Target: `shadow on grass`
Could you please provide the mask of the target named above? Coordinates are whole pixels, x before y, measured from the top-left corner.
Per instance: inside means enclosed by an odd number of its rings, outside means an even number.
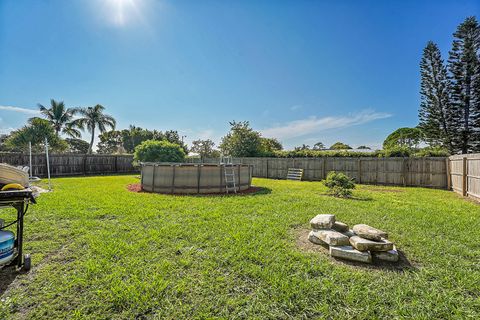
[[[220,193],[198,194],[183,194],[184,196],[205,197],[236,197],[240,196],[244,197],[249,196],[257,196],[270,194],[273,191],[269,188],[263,187],[257,187],[253,186],[249,188],[249,189],[235,193]]]
[[[402,272],[414,272],[418,270],[418,267],[412,264],[405,255],[403,251],[397,249],[399,253],[399,262],[389,262],[377,260],[375,258],[371,264],[346,260],[329,256],[329,248],[327,244],[323,245],[314,244],[308,240],[309,229],[300,228],[294,230],[297,248],[304,252],[320,254],[328,258],[333,263],[340,265],[345,265],[353,267],[357,269]]]
[[[167,193],[153,192],[142,190],[140,182],[135,184],[131,184],[127,185],[127,189],[131,192],[144,193],[157,194],[177,196],[205,197],[226,197],[249,196],[254,196],[270,194],[273,191],[269,188],[252,186],[249,189],[240,191],[236,193],[203,193],[197,194],[199,193]]]
[[[15,266],[8,266],[1,269],[0,270],[0,297],[7,291],[10,286],[14,281],[18,275],[19,275],[26,272],[22,270],[18,271]]]
[[[330,197],[342,200],[347,200],[364,201],[372,201],[375,200],[371,197],[361,197],[357,196],[343,197],[338,197],[328,193],[320,193],[321,197],[322,196]]]

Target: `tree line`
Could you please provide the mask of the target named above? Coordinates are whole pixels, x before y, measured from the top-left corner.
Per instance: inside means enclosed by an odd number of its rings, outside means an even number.
[[[53,151],[61,152],[66,151],[77,151],[77,149],[85,153],[92,153],[96,129],[100,132],[105,132],[109,129],[114,129],[117,121],[110,115],[104,113],[105,108],[100,104],[90,107],[67,108],[63,101],[58,101],[51,99],[49,108],[39,104],[39,110],[43,118],[37,117],[30,118],[25,126],[12,132],[2,138],[2,142],[1,149],[8,151],[26,151],[31,143],[33,151],[40,151],[44,149],[46,140]],[[81,131],[87,130],[91,135],[90,143],[81,140]],[[70,138],[62,139],[61,133]]]

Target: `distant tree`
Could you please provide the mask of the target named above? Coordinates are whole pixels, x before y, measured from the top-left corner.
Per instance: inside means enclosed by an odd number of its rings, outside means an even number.
[[[310,146],[305,144],[302,144],[302,146],[295,147],[294,150],[295,151],[299,151],[310,150]]]
[[[50,107],[46,107],[38,103],[38,105],[40,112],[53,127],[57,136],[62,133],[74,138],[79,138],[81,135],[80,131],[76,129],[73,120],[73,118],[77,110],[73,108],[66,108],[63,101],[56,101],[52,98],[50,102]]]
[[[68,146],[65,141],[58,136],[48,120],[37,118],[31,118],[26,126],[12,132],[5,142],[6,147],[13,151],[28,151],[30,141],[32,145],[32,150],[37,151],[43,151],[45,146],[45,139],[47,139],[50,150],[60,152],[66,150]]]
[[[264,153],[271,153],[275,151],[278,151],[283,150],[283,146],[282,145],[277,139],[273,138],[263,138],[262,136],[261,140],[262,150]]]
[[[188,154],[188,148],[187,146],[180,137],[178,131],[174,130],[166,130],[164,134],[164,139],[172,143],[180,145],[186,154]]]
[[[324,144],[322,142],[318,142],[314,144],[313,149],[314,150],[324,150],[326,148]]]
[[[463,23],[459,25],[455,33],[451,51],[450,51],[448,60],[451,77],[451,102],[453,106],[453,113],[454,117],[452,122],[456,132],[455,138],[452,142],[453,146],[453,151],[459,151],[463,153],[480,150],[480,60],[479,56],[480,46],[480,27],[475,17],[468,17]]]
[[[201,159],[210,158],[215,156],[216,154],[214,148],[213,148],[215,144],[211,139],[203,140],[199,139],[192,142],[192,146],[190,149],[190,151],[197,153],[200,155]]]
[[[149,140],[153,140],[160,141],[164,140],[181,145],[185,152],[188,151],[187,147],[180,138],[177,131],[170,130],[163,133],[162,131],[145,129],[130,124],[129,128],[121,130],[113,130],[105,132],[99,135],[100,142],[97,145],[97,153],[127,153],[132,154],[137,146],[143,142]]]
[[[386,149],[403,148],[414,149],[418,149],[419,145],[423,140],[423,135],[422,131],[418,128],[410,128],[406,127],[404,128],[400,128],[396,130],[387,137],[383,143],[383,148]]]
[[[423,132],[427,141],[431,145],[441,145],[453,151],[452,139],[453,141],[455,134],[450,127],[453,115],[452,112],[452,106],[450,102],[450,86],[447,74],[447,69],[442,60],[440,51],[437,45],[430,41],[424,49],[420,65],[421,77],[421,100],[419,112],[419,127]]]
[[[9,149],[7,145],[5,143],[9,136],[8,134],[0,134],[0,151],[9,151]]]
[[[119,150],[123,148],[127,153],[133,153],[136,146],[140,145],[143,141],[150,140],[155,140],[160,141],[165,139],[165,137],[162,133],[155,130],[152,131],[131,125],[130,125],[128,129],[124,129],[119,132],[120,138],[120,145],[115,150]],[[115,139],[118,138],[114,135],[110,135]]]
[[[371,150],[371,148],[367,146],[363,145],[359,146],[357,149],[363,150],[363,149],[367,150]]]
[[[106,109],[101,105],[96,104],[94,107],[80,108],[75,110],[82,116],[80,118],[75,120],[73,124],[83,130],[86,128],[91,134],[91,139],[88,151],[91,155],[95,136],[95,130],[98,126],[100,133],[106,132],[108,128],[114,129],[116,124],[115,120],[112,116],[102,113]]]
[[[234,121],[230,122],[231,128],[229,133],[221,139],[220,149],[223,153],[235,157],[250,157],[257,156],[262,154],[262,145],[261,134],[251,128],[248,121],[238,122]]]
[[[337,142],[330,146],[331,151],[332,150],[343,150],[352,149],[352,147],[344,143],[340,142]]]
[[[81,139],[73,138],[66,138],[65,141],[68,145],[68,147],[67,151],[73,153],[86,154],[88,151],[89,147],[89,143]]]
[[[124,146],[125,144],[122,133],[123,131],[112,130],[104,132],[99,135],[99,141],[97,145],[97,153],[108,154],[114,154],[127,152],[128,153],[133,153],[133,149],[129,152],[125,150]]]

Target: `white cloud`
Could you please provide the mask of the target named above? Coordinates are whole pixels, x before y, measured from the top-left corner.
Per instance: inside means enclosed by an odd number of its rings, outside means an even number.
[[[205,129],[207,130],[202,130],[197,133],[198,140],[199,139],[204,139],[204,140],[208,139],[212,139],[214,136],[214,131],[210,129]]]
[[[16,129],[11,127],[10,127],[8,128],[0,128],[0,134],[8,134]]]
[[[331,116],[319,118],[315,116],[304,119],[292,121],[285,124],[272,127],[261,130],[262,134],[267,137],[274,137],[280,139],[285,139],[303,136],[309,134],[325,130],[348,127],[367,123],[376,120],[391,117],[391,114],[380,112],[376,112],[373,110],[367,109],[355,114],[343,116]]]
[[[39,114],[39,110],[32,109],[20,107],[10,106],[4,106],[0,105],[0,110],[10,111],[15,112],[33,115],[37,115]]]

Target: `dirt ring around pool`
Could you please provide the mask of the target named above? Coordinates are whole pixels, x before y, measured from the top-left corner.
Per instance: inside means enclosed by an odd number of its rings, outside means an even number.
[[[136,183],[127,185],[127,190],[131,192],[141,193],[160,194],[167,195],[190,196],[231,196],[252,195],[256,195],[267,194],[272,193],[270,189],[262,187],[252,186],[248,190],[239,191],[236,193],[204,193],[200,194],[194,193],[174,193],[176,194],[168,193],[160,193],[147,191],[143,190],[140,183]]]

